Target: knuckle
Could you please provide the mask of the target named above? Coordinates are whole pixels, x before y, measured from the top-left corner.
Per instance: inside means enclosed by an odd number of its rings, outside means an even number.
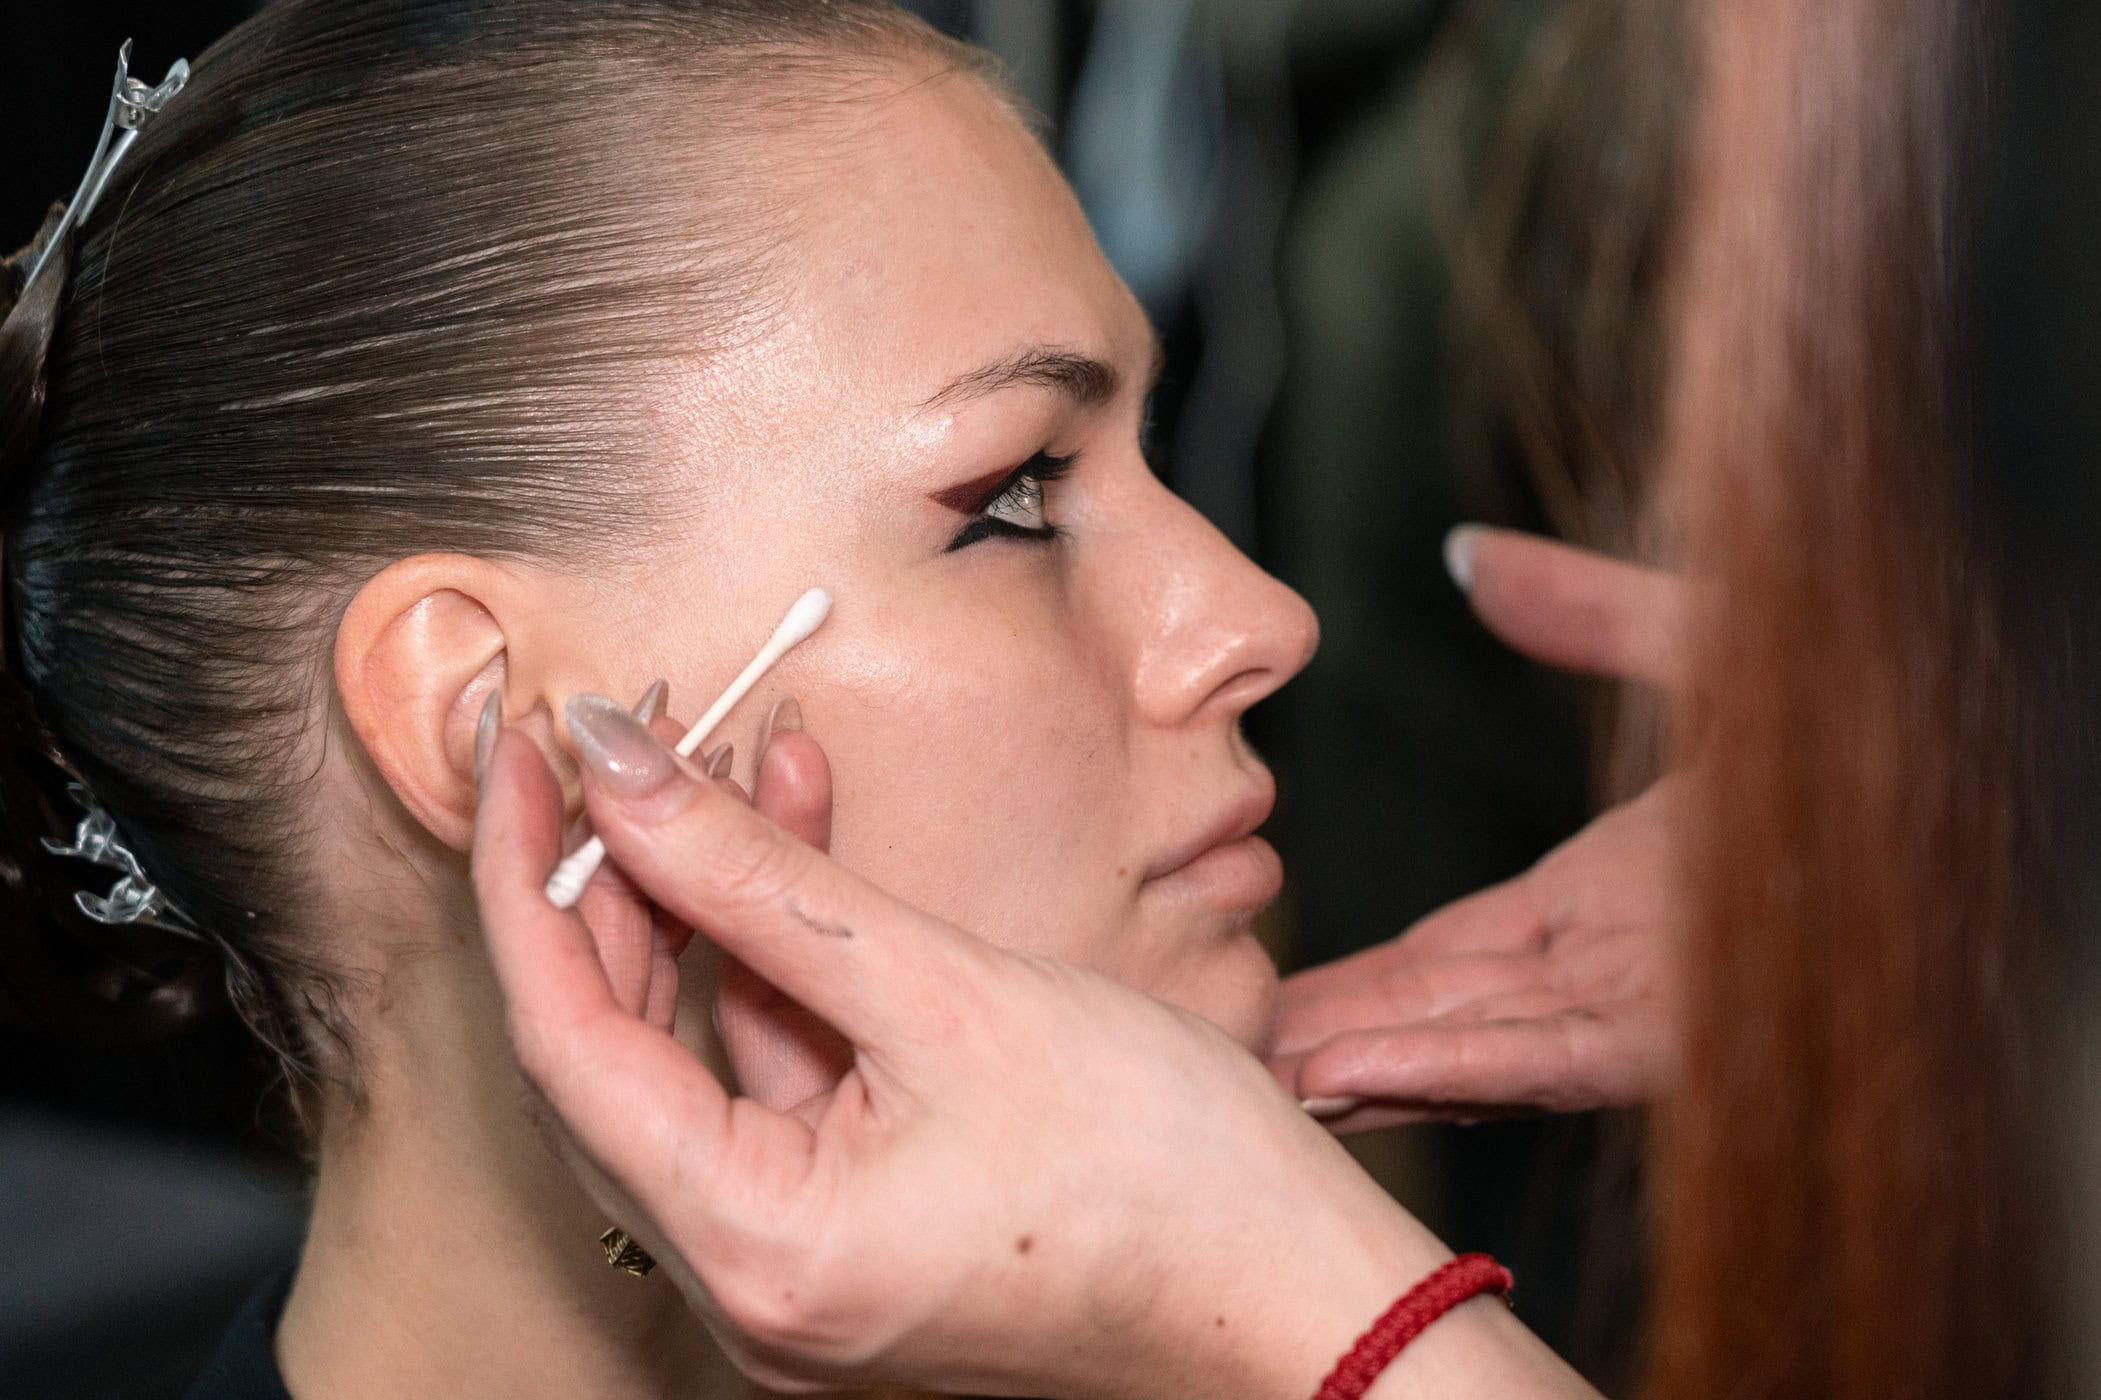
[[[827,1279],[808,1269],[776,1261],[772,1267],[736,1270],[732,1280],[711,1290],[727,1322],[759,1361],[777,1374],[793,1374],[840,1364],[864,1350],[864,1339],[852,1320],[861,1312]]]
[[[788,836],[767,822],[743,821],[704,849],[697,873],[722,901],[734,907],[757,907],[777,903],[796,887],[805,872],[803,852]]]

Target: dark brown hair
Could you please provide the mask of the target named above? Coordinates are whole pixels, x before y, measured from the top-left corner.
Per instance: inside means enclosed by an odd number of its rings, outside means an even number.
[[[648,518],[653,476],[645,396],[651,368],[704,357],[766,325],[778,235],[791,217],[779,178],[809,156],[788,128],[821,121],[902,55],[974,67],[971,53],[878,0],[445,0],[285,0],[199,56],[189,85],[145,133],[98,206],[25,293],[19,257],[0,283],[0,515],[6,586],[0,740],[0,983],[17,1008],[89,1010],[105,1025],[183,1015],[221,978],[251,1023],[299,1074],[314,1073],[320,1031],[341,1039],[330,978],[299,915],[314,895],[306,787],[319,762],[333,622],[358,585],[390,560],[433,549],[561,561]],[[62,786],[77,775],[112,814],[150,875],[197,926],[195,938],[89,924],[71,897],[112,877],[41,849],[78,817]]]
[[[2046,1358],[2039,1100],[2048,1027],[2036,972],[2041,884],[2023,757],[2037,724],[1992,515],[1970,464],[1955,290],[1963,272],[1964,172],[1986,39],[1975,9],[1952,0],[1723,0],[1711,8],[1703,126],[1689,211],[1666,499],[1688,570],[1712,605],[1694,645],[1696,729],[1686,735],[1702,798],[1688,846],[1697,915],[1687,951],[1685,1081],[1658,1124],[1653,1394],[1660,1397],[1993,1400],[2036,1393]]]

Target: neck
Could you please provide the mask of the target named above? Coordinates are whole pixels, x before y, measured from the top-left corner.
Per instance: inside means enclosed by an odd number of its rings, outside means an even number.
[[[491,1189],[490,1177],[412,1154],[369,1149],[324,1160],[308,1240],[278,1336],[281,1365],[294,1396],[348,1400],[400,1396],[603,1396],[610,1400],[738,1394],[734,1376],[668,1282],[622,1275],[605,1264],[594,1239],[603,1227],[574,1190],[518,1192],[516,1178]]]
[[[608,1267],[596,1239],[607,1223],[529,1125],[515,1068],[493,1028],[502,1025],[485,977],[452,975],[478,965],[478,949],[448,948],[389,979],[390,1003],[360,1047],[361,1106],[334,1112],[323,1138],[310,1232],[278,1335],[278,1356],[290,1390],[302,1400],[378,1400],[382,1397],[603,1397],[613,1400],[756,1394],[729,1365],[667,1278],[636,1278]]]

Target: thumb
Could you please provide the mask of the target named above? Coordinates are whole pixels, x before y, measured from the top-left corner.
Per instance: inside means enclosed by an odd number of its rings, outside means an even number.
[[[960,987],[978,982],[986,951],[978,941],[869,885],[712,784],[693,777],[654,736],[616,706],[571,706],[570,728],[578,743],[591,819],[617,864],[649,897],[867,1050],[895,1047]]]
[[[764,1104],[784,1111],[832,1089],[853,1065],[852,1047],[840,1034],[734,957],[727,962],[718,985],[714,1009],[715,1025],[743,1093]],[[822,851],[830,840],[832,788],[828,759],[821,745],[800,727],[799,707],[789,728],[780,726],[787,705],[776,707],[772,730],[760,758],[755,781],[754,807],[789,834]]]

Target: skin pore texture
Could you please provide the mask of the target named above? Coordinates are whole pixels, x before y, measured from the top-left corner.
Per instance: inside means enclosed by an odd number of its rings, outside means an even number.
[[[1270,1037],[1276,977],[1250,926],[1282,877],[1273,851],[1248,835],[1269,813],[1272,780],[1239,736],[1239,717],[1308,661],[1317,631],[1305,603],[1257,569],[1151,475],[1139,442],[1156,349],[1143,313],[1106,263],[1065,183],[1018,117],[971,76],[900,67],[780,167],[794,209],[780,303],[749,342],[650,389],[643,428],[662,443],[672,516],[584,551],[591,569],[429,555],[387,568],[349,606],[334,651],[340,709],[321,781],[344,813],[325,855],[333,955],[347,966],[363,1104],[325,1115],[313,1224],[277,1345],[291,1390],[300,1397],[737,1395],[741,1387],[668,1284],[616,1274],[597,1253],[601,1220],[538,1137],[505,1042],[502,1011],[476,931],[464,856],[474,817],[473,724],[492,688],[575,785],[561,707],[583,691],[632,701],[661,676],[683,723],[727,683],[802,589],[823,584],[837,599],[831,620],[778,667],[718,732],[748,789],[774,702],[792,695],[832,764],[834,855],[903,899],[1003,943],[1084,964],[1206,1016],[1258,1051]],[[715,1007],[721,957],[698,939],[682,958],[680,1033],[708,1056],[718,1017],[748,1092],[787,1105],[823,1086],[828,1047],[744,976]],[[1041,497],[1000,485],[1040,456]]]

